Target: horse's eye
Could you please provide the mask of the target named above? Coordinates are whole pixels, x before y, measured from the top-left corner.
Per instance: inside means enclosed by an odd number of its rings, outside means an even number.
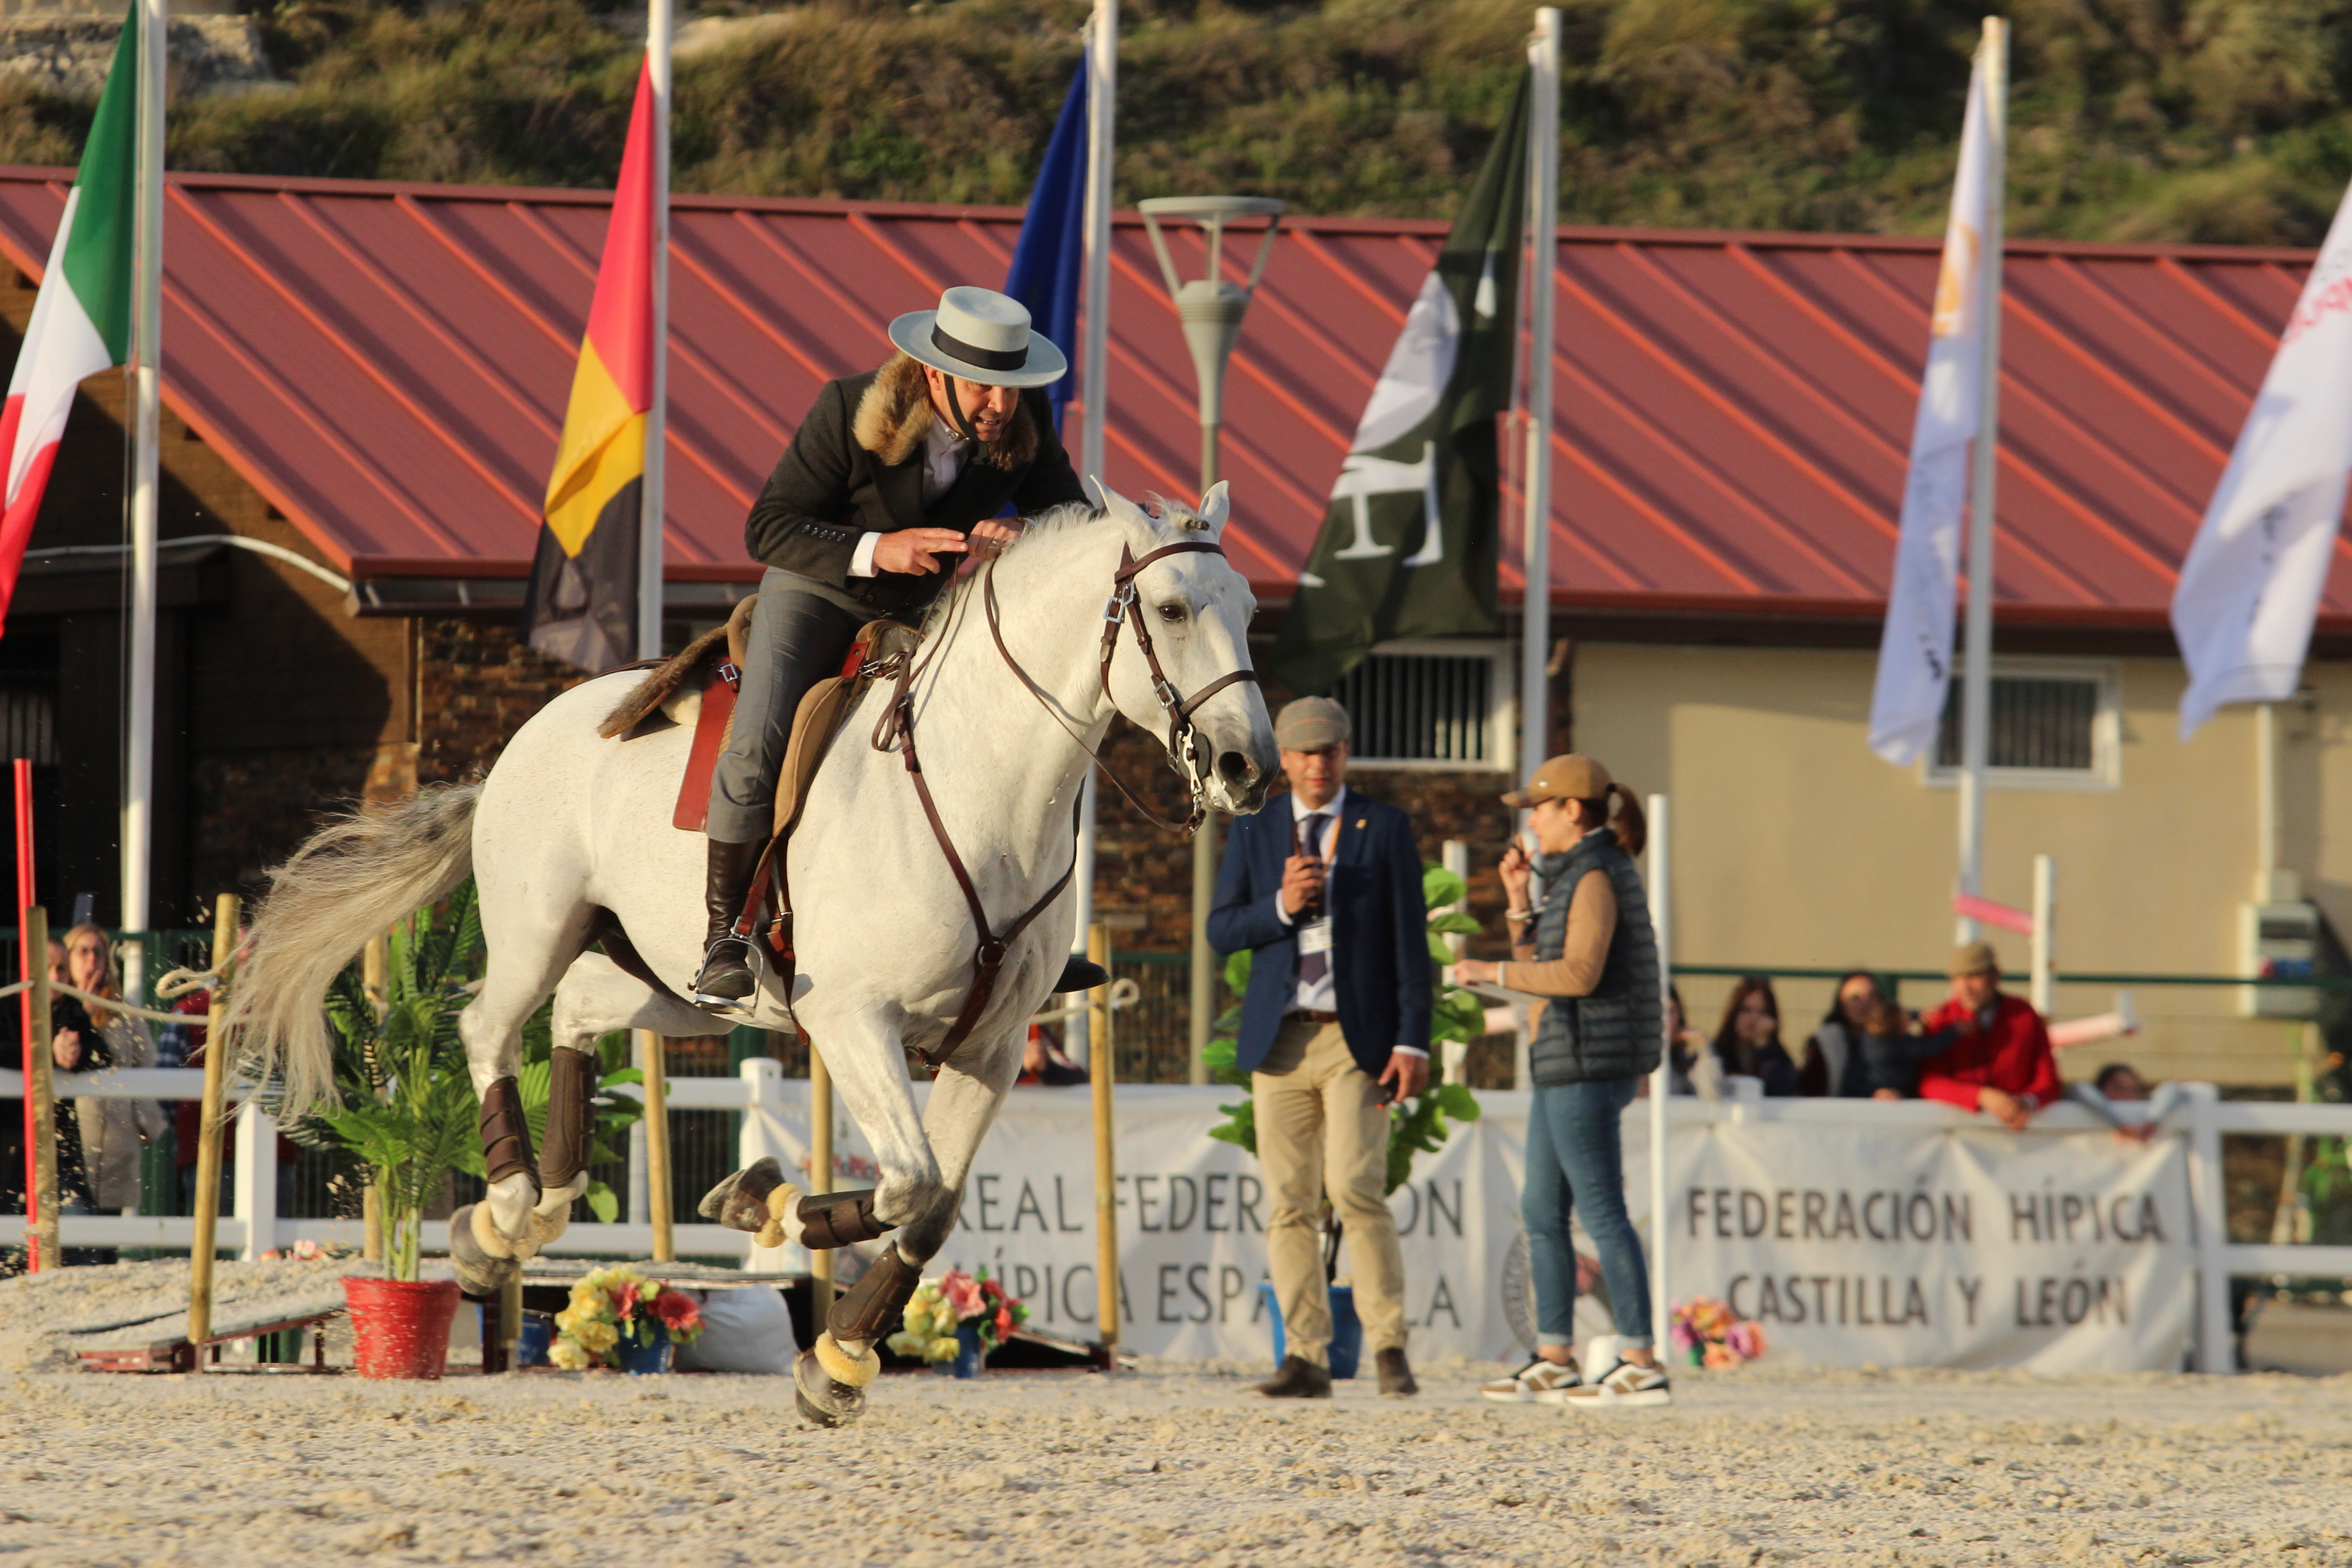
[[[1183,622],[1187,616],[1186,606],[1177,602],[1165,602],[1157,606],[1159,616],[1165,622],[1172,625]]]

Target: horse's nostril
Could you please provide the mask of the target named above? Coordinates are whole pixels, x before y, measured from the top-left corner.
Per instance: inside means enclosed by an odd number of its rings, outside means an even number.
[[[1216,764],[1220,777],[1229,785],[1236,789],[1245,788],[1255,781],[1259,772],[1255,763],[1244,753],[1237,751],[1226,751],[1219,754]]]

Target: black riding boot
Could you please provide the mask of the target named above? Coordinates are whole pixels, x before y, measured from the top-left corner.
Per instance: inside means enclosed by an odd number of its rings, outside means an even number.
[[[764,846],[763,842],[731,843],[712,838],[708,843],[706,900],[708,919],[706,958],[694,984],[696,998],[734,1002],[750,996],[756,988],[756,979],[750,966],[749,943],[733,930],[748,899],[750,885]]]

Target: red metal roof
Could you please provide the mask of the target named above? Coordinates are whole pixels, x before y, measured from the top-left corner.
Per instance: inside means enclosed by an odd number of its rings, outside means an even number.
[[[356,576],[521,576],[527,570],[608,208],[601,194],[175,174],[167,208],[165,396],[338,566]],[[1553,589],[1563,604],[1865,615],[1884,598],[1937,258],[1937,243],[1866,237],[1569,228],[1562,231],[1555,375]],[[2004,608],[2062,621],[2160,621],[2182,559],[2311,258],[2306,251],[2017,243],[2009,251],[2004,327],[1999,587]],[[880,362],[884,322],[955,282],[1001,279],[1020,215],[1003,209],[681,196],[675,203],[667,544],[674,579],[749,579],[740,524],[752,498],[821,382]],[[1266,595],[1288,595],[1361,408],[1444,229],[1435,223],[1298,218],[1286,224],[1228,375],[1223,466],[1234,489],[1234,557]],[[1139,219],[1120,223],[1114,262],[1108,479],[1120,489],[1190,492],[1199,450],[1192,366]],[[71,176],[63,170],[0,169],[0,251],[37,276]],[[2352,548],[2342,545],[2323,613],[2352,615]],[[1518,597],[1516,528],[1507,528],[1504,596]]]

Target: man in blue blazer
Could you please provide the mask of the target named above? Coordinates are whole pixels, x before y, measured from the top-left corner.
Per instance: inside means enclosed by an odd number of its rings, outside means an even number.
[[[1321,1201],[1327,1191],[1349,1244],[1358,1308],[1386,1396],[1417,1393],[1407,1360],[1402,1251],[1385,1194],[1391,1102],[1415,1096],[1426,1085],[1433,994],[1419,849],[1406,814],[1345,787],[1350,726],[1345,709],[1327,698],[1300,698],[1283,708],[1275,730],[1291,791],[1234,824],[1207,927],[1220,952],[1254,951],[1236,1054],[1239,1067],[1253,1073],[1257,1150],[1274,1198],[1267,1230],[1270,1271],[1284,1319],[1287,1352],[1276,1376],[1259,1389],[1270,1397],[1328,1397],[1331,1324],[1318,1233]]]

